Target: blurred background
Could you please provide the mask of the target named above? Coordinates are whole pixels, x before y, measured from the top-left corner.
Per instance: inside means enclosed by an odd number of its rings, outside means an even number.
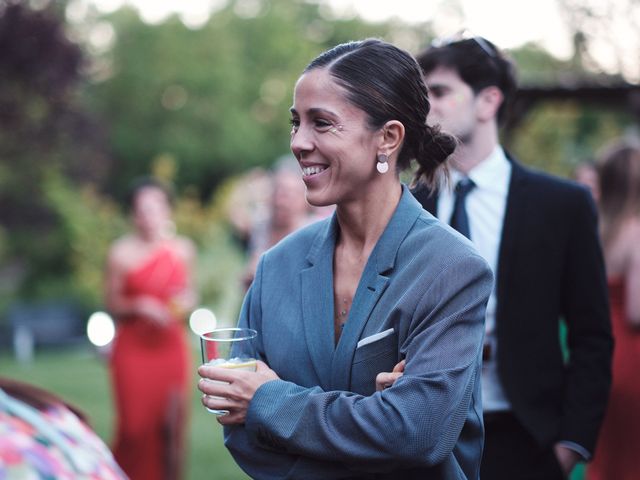
[[[113,417],[106,364],[110,337],[108,320],[94,315],[92,340],[86,332],[92,314],[102,311],[104,263],[109,244],[126,230],[128,219],[121,204],[131,179],[149,174],[176,186],[175,216],[178,232],[191,238],[198,247],[197,285],[202,307],[214,312],[220,325],[233,325],[244,292],[242,277],[248,258],[249,231],[263,216],[268,193],[263,175],[288,153],[291,94],[295,80],[312,57],[337,43],[373,36],[390,41],[415,54],[437,37],[447,37],[465,27],[507,49],[519,66],[521,89],[502,137],[507,148],[529,165],[566,177],[612,138],[638,135],[640,118],[640,0],[439,1],[247,0],[124,1],[120,0],[0,0],[0,374],[29,381],[54,391],[85,410],[101,438],[111,441]],[[215,464],[215,478],[244,478],[222,445],[220,427],[199,405],[194,373],[194,396],[189,447],[188,479],[210,478]],[[198,363],[197,340],[193,335],[194,359]]]

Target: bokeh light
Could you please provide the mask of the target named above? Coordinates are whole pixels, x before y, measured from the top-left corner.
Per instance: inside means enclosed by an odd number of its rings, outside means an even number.
[[[212,310],[205,308],[198,308],[191,313],[189,320],[190,327],[193,332],[198,335],[215,330],[217,323],[217,318]]]
[[[102,347],[108,345],[113,339],[115,335],[115,325],[113,320],[110,315],[101,311],[92,313],[88,320],[87,327],[87,336],[92,344],[98,347]]]

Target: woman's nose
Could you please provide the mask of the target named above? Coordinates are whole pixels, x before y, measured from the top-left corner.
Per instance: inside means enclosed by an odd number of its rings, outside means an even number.
[[[300,127],[296,131],[292,131],[290,145],[291,150],[295,157],[299,159],[314,148],[313,143],[312,137],[309,133],[307,129]]]

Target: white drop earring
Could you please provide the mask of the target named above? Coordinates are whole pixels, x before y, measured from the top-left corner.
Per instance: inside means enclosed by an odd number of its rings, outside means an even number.
[[[377,171],[381,174],[383,174],[387,172],[389,168],[388,161],[388,156],[385,154],[378,154],[376,167]]]

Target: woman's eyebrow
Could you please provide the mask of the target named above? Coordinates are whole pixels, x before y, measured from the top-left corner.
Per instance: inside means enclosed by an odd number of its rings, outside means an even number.
[[[310,108],[308,111],[309,114],[321,114],[333,116],[337,116],[337,114],[332,111],[325,109],[316,107],[314,108]]]
[[[334,112],[323,108],[317,107],[312,107],[307,110],[307,113],[312,115],[317,114],[322,114],[331,116],[335,117],[339,116]],[[289,110],[291,114],[297,115],[299,115],[298,114],[297,110],[293,107],[292,106]]]

